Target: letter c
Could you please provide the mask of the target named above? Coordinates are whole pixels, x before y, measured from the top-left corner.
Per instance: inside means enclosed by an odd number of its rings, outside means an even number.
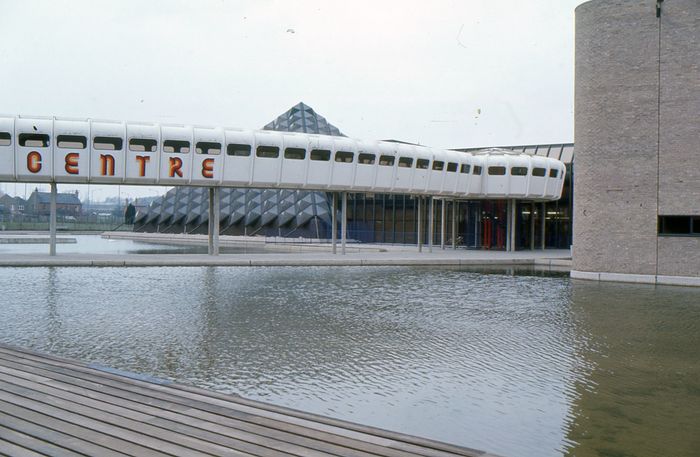
[[[41,171],[42,167],[42,157],[40,153],[36,151],[30,151],[27,156],[27,169],[32,173],[37,173]]]

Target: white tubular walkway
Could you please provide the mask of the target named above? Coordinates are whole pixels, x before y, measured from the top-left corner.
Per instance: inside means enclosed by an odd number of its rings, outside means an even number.
[[[553,158],[527,155],[499,149],[489,149],[473,153],[452,151],[394,142],[366,141],[312,134],[245,130],[228,128],[45,117],[0,116],[0,182],[34,182],[157,185],[193,185],[211,187],[231,187],[305,189],[333,192],[388,193],[459,199],[522,199],[533,201],[547,201],[560,199],[565,173],[565,163]]]

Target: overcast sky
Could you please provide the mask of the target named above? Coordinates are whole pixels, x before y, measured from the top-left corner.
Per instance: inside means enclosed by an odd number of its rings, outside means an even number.
[[[445,148],[573,141],[574,8],[584,0],[422,0],[384,1],[240,0],[196,1],[114,0],[64,1],[0,0],[0,113],[216,125],[258,129],[302,100],[349,136],[368,139],[396,139]],[[149,195],[160,190],[122,186],[123,195]],[[95,199],[114,192],[114,187],[90,186]],[[0,189],[22,195],[24,186],[4,185]],[[77,187],[62,184],[61,191]]]

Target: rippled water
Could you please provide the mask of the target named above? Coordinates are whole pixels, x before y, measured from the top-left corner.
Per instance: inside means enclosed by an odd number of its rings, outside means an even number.
[[[700,456],[700,354],[700,290],[576,282],[564,277],[479,273],[455,269],[383,268],[213,268],[32,268],[0,270],[0,341],[87,361],[189,383],[322,414],[483,449],[508,456]]]

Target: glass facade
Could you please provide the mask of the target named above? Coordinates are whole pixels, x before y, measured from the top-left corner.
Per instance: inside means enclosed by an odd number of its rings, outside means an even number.
[[[418,244],[418,198],[407,195],[350,193],[348,197],[348,238],[362,242],[378,243]],[[544,244],[546,248],[568,249],[572,243],[572,180],[573,168],[569,163],[561,200],[543,203],[518,200],[516,204],[516,226],[515,249],[542,248],[542,222],[544,216]],[[507,237],[507,211],[508,205],[506,200],[463,200],[459,201],[445,200],[445,243],[452,245],[452,231],[453,217],[456,222],[457,245],[461,247],[483,249],[505,250]],[[433,207],[433,245],[439,245],[441,241],[442,213],[442,200],[435,199]],[[421,207],[421,229],[424,245],[429,243],[429,202],[424,198]]]

